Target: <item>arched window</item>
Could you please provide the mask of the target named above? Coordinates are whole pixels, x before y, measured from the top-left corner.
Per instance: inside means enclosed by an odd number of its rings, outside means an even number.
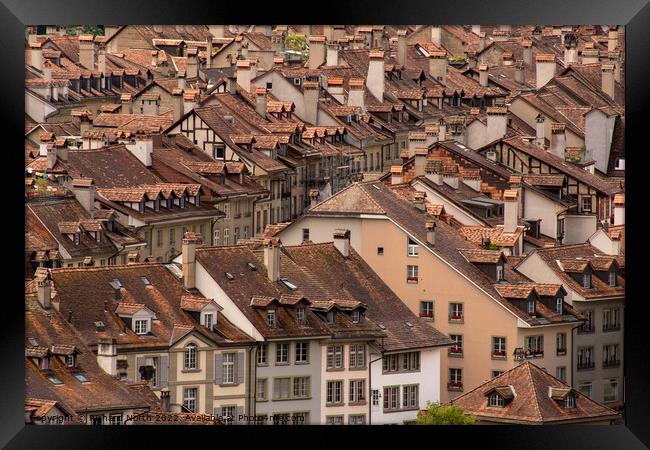
[[[564,402],[564,407],[567,409],[571,409],[575,408],[575,396],[571,393],[570,393],[565,397]]]
[[[184,369],[197,369],[197,347],[195,343],[191,343],[186,346],[184,353]]]

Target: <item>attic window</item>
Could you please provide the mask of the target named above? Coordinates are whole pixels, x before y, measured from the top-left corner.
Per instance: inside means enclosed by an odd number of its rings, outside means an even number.
[[[74,243],[75,245],[79,245],[80,241],[80,233],[74,233]]]
[[[267,325],[270,327],[276,327],[277,322],[276,319],[276,312],[274,309],[270,309],[268,310],[267,311]]]
[[[234,278],[234,276],[229,272],[225,272],[225,275],[228,280],[233,280]]]
[[[352,322],[354,323],[358,323],[360,320],[360,312],[358,309],[354,309],[356,310],[352,311]]]
[[[612,268],[609,273],[609,283],[610,287],[616,287],[617,283],[616,278],[616,270]]]
[[[136,334],[140,335],[144,335],[150,332],[150,320],[148,319],[137,319],[133,321],[133,330]]]
[[[31,346],[37,347],[38,345],[38,341],[34,338],[30,337],[29,339],[28,337],[28,341]]]
[[[296,290],[297,288],[297,286],[289,281],[286,277],[282,278],[281,279],[282,283],[289,289],[292,290]]]
[[[113,289],[118,290],[122,288],[122,286],[121,282],[117,279],[116,278],[109,282],[109,283]]]
[[[50,382],[56,385],[60,385],[64,383],[63,382],[53,375],[51,375],[46,378],[50,381]]]
[[[556,312],[559,314],[563,314],[563,299],[560,297],[559,296],[556,300]]]
[[[504,407],[505,405],[505,399],[500,395],[496,392],[491,392],[488,398],[488,406],[493,407]]]
[[[247,263],[248,268],[252,271],[256,271],[257,269],[255,265],[256,264],[251,263],[250,261],[249,263]]]
[[[497,281],[503,281],[504,279],[504,267],[502,264],[498,264],[496,267],[496,277]]]
[[[144,285],[147,286],[151,285],[151,283],[148,279],[147,277],[141,277],[141,279]]]
[[[296,310],[296,319],[300,324],[304,323],[305,319],[305,311],[304,307],[298,307]]]
[[[94,323],[97,332],[102,332],[106,330],[105,325],[102,321],[95,321]]]
[[[335,315],[334,311],[330,310],[331,311],[328,311],[326,315],[326,319],[327,323],[334,323],[334,319]]]
[[[76,356],[73,352],[72,354],[66,356],[65,359],[65,363],[67,367],[75,367],[76,365]]]
[[[585,272],[583,275],[583,286],[585,289],[589,289],[592,287],[591,280],[591,275],[589,272]]]
[[[568,393],[564,400],[564,408],[567,409],[574,409],[575,407],[575,397],[573,393]]]
[[[535,314],[535,300],[532,296],[528,301],[527,310],[530,315]]]
[[[80,373],[76,373],[75,375],[74,373],[74,377],[78,380],[83,383],[88,382],[89,380],[84,374]]]

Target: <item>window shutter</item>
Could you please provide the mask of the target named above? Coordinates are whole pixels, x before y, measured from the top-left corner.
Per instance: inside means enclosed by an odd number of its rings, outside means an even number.
[[[219,385],[223,383],[223,355],[220,353],[216,353],[215,356],[215,383]]]
[[[236,417],[234,418],[234,422],[238,424],[240,424],[244,422],[243,418],[240,418],[243,416],[244,412],[244,407],[242,406],[237,406],[236,411]]]
[[[139,370],[141,366],[144,366],[145,362],[145,357],[137,357],[136,360],[136,368],[135,366],[136,374],[136,379],[137,381],[141,381],[142,379],[141,375],[140,370]]]
[[[160,360],[160,387],[166,387],[168,383],[169,361],[169,355],[161,355]]]
[[[237,384],[245,383],[244,382],[244,370],[245,366],[244,357],[245,356],[243,352],[238,352],[237,355],[236,369],[237,371]]]

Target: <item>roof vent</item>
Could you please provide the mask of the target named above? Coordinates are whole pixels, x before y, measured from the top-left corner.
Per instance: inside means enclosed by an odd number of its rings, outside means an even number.
[[[408,327],[413,327],[413,324],[411,322],[407,321],[406,324]]]
[[[150,286],[151,284],[151,283],[148,279],[147,277],[141,277],[141,279],[144,285],[146,286]]]
[[[113,279],[109,284],[110,284],[114,291],[114,299],[116,300],[120,300],[121,296],[120,290],[122,286],[121,282],[117,279]]]
[[[378,324],[378,325],[382,330],[386,329],[385,325],[381,323]]]
[[[224,117],[223,115],[223,120],[230,125],[235,125],[235,121],[233,116],[229,115],[225,115]]]
[[[251,263],[250,261],[249,263],[247,263],[248,268],[252,271],[256,271],[257,269],[255,265],[256,264]]]
[[[38,341],[34,338],[30,337],[29,339],[28,337],[28,341],[30,345],[35,347],[39,346],[38,343]]]
[[[105,324],[101,321],[95,321],[94,323],[97,332],[102,332],[106,330]]]
[[[229,272],[225,272],[225,275],[228,280],[233,280],[234,278],[234,276]]]

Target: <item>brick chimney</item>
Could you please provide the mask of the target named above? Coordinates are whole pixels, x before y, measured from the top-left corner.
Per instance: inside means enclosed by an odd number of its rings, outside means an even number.
[[[311,189],[309,193],[310,197],[310,209],[314,207],[315,207],[318,202],[319,191],[316,189]]]
[[[250,92],[251,86],[251,65],[250,60],[238,60],[236,63],[236,83],[243,89],[247,92]]]
[[[444,118],[441,118],[439,122],[438,135],[438,141],[445,141],[446,139],[446,124],[444,120]]]
[[[555,55],[551,54],[544,54],[538,53],[535,58],[536,62],[536,89],[539,89],[545,85],[554,77],[555,73],[556,66],[555,61]]]
[[[384,96],[384,85],[385,79],[384,66],[385,68],[384,59],[384,52],[381,50],[371,50],[369,53],[369,64],[367,76],[367,87],[371,94],[381,102],[383,102]]]
[[[124,93],[126,94],[121,94],[120,98],[121,106],[121,113],[124,114],[132,114],[132,97],[130,93]]]
[[[617,50],[618,44],[618,31],[617,26],[610,26],[609,30],[608,31],[608,37],[607,48],[608,52],[611,52]]]
[[[505,137],[507,130],[507,107],[493,107],[486,107],[487,119],[487,134],[486,138],[488,144],[502,138]]]
[[[71,183],[71,190],[77,200],[87,212],[91,213],[94,209],[96,189],[96,186],[92,178],[74,178]]]
[[[532,41],[530,40],[526,40],[526,39],[522,41],[523,53],[523,61],[526,66],[531,67],[533,66],[533,60]]]
[[[98,340],[97,353],[97,363],[106,373],[114,377],[117,377],[117,343],[115,338],[101,338]]]
[[[507,233],[513,233],[517,229],[518,223],[518,209],[519,205],[518,198],[518,192],[512,189],[508,189],[503,192],[504,210],[504,226],[503,231]]]
[[[440,47],[441,45],[441,36],[442,32],[441,27],[440,25],[432,25],[431,28],[431,40],[436,46]]]
[[[342,104],[345,104],[344,89],[343,84],[345,80],[341,77],[328,77],[326,82],[327,90],[334,98]]]
[[[542,114],[538,114],[535,120],[536,122],[536,132],[535,145],[541,148],[545,148],[545,118]]]
[[[615,96],[615,87],[614,66],[613,64],[605,63],[601,65],[601,75],[602,73],[601,81],[601,85],[602,90],[607,96],[613,100]]]
[[[37,297],[39,302],[44,309],[49,309],[51,305],[51,279],[49,270],[44,280],[37,280]]]
[[[126,144],[126,148],[144,165],[147,167],[151,167],[152,163],[153,141],[152,135],[148,134],[137,134],[135,137],[135,142],[130,144]]]
[[[255,110],[262,118],[266,118],[267,105],[266,92],[267,94],[266,88],[263,87],[259,88],[259,87],[255,89]]]
[[[429,62],[429,75],[433,78],[441,83],[441,84],[446,85],[447,61],[447,53],[444,51],[436,51],[430,53]]]
[[[171,410],[171,406],[170,391],[168,390],[161,390],[160,394],[160,407],[163,412],[170,412]]]
[[[41,44],[40,42],[34,41],[29,44],[30,49],[29,51],[30,59],[28,63],[33,67],[39,70],[43,69],[43,60]]]
[[[427,243],[432,246],[435,246],[436,236],[436,229],[437,225],[436,225],[435,221],[428,221],[425,223],[426,237]]]
[[[339,47],[338,43],[334,42],[328,42],[326,45],[327,49],[326,60],[326,66],[330,67],[339,66]]]
[[[488,71],[489,68],[488,65],[483,63],[484,64],[479,64],[478,68],[479,74],[479,82],[480,86],[484,87],[488,87],[489,74]]]
[[[280,240],[276,237],[264,239],[264,263],[266,267],[268,279],[272,282],[277,282],[280,278]]]
[[[202,237],[200,234],[192,232],[186,232],[182,239],[182,259],[183,281],[183,285],[185,289],[192,289],[196,288],[196,248],[203,243]]]
[[[84,67],[89,70],[95,70],[94,63],[94,40],[93,35],[80,35],[78,39],[79,39],[79,63]]]
[[[407,62],[407,52],[408,48],[407,43],[406,30],[402,29],[397,31],[397,60],[398,64],[402,66],[406,66]]]
[[[213,41],[213,37],[209,34],[206,39],[206,59],[205,68],[209,69],[210,67],[211,69],[212,57]]]
[[[188,48],[186,52],[186,59],[187,57],[186,66],[186,74],[188,79],[192,79],[198,76],[198,48]]]
[[[364,113],[365,111],[364,84],[364,80],[359,78],[350,78],[348,82],[349,91],[348,92],[348,99],[347,104],[350,106],[357,106],[361,108]]]
[[[564,161],[565,158],[566,140],[565,123],[551,123],[551,142],[549,151],[553,154]]]
[[[316,69],[320,66],[325,62],[325,36],[313,35],[309,37],[309,52],[308,69]]]
[[[614,208],[614,226],[621,225],[625,225],[625,199],[623,193],[615,194],[613,202]]]
[[[425,200],[425,193],[420,191],[416,191],[413,195],[413,203],[416,208],[421,211],[426,211]]]
[[[441,161],[428,161],[425,170],[426,178],[434,183],[439,186],[443,185],[442,165]]]
[[[454,189],[458,189],[459,187],[459,176],[457,172],[448,172],[444,173],[443,171],[443,183],[448,185],[449,186]]]
[[[333,235],[334,241],[334,245],[344,258],[348,258],[350,253],[350,230],[344,229],[335,229]]]
[[[320,87],[319,83],[314,81],[305,81],[303,84],[303,92],[305,113],[303,119],[307,123],[313,125],[317,125],[318,113],[318,102]]]
[[[391,172],[391,184],[393,185],[402,183],[403,177],[403,166],[401,165],[392,165],[390,170]]]
[[[193,89],[191,90],[187,89],[183,94],[183,109],[182,113],[185,114],[197,107],[200,99],[199,95],[199,91]]]
[[[415,149],[414,164],[414,173],[415,177],[424,176],[425,174],[426,162],[427,164],[428,149],[420,147]]]

